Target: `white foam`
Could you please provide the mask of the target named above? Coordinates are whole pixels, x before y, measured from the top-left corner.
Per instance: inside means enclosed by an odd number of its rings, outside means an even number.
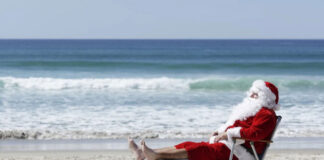
[[[0,86],[8,89],[17,88],[27,89],[48,90],[77,89],[125,89],[148,90],[179,90],[199,89],[206,90],[229,91],[243,91],[247,90],[255,79],[260,79],[260,77],[248,77],[240,78],[229,76],[210,76],[212,77],[190,78],[176,78],[168,77],[146,78],[90,78],[70,79],[60,78],[38,77],[23,78],[13,77],[0,77]],[[274,83],[282,90],[319,90],[324,89],[324,77],[269,77],[270,81]]]
[[[225,89],[220,92],[201,92],[189,91],[191,83],[200,82],[209,78],[192,79],[163,77],[159,78],[136,78],[70,79],[48,78],[28,78],[0,77],[0,81],[4,84],[5,89],[0,91],[0,114],[1,138],[53,139],[106,138],[123,138],[128,136],[157,138],[203,138],[219,127],[221,123],[225,122],[230,112],[231,106],[244,96],[244,91],[234,92]],[[281,92],[280,101],[282,108],[277,114],[284,116],[278,132],[277,136],[324,136],[324,119],[322,115],[324,111],[323,102],[324,96],[323,92],[316,92],[288,91]],[[229,80],[228,76],[223,79],[212,77],[216,79],[220,79],[224,82]]]
[[[19,138],[19,137],[32,139],[35,138],[39,139],[72,138],[118,138],[130,135],[137,137],[148,137],[152,138],[157,137],[163,138],[170,137],[182,137],[187,136],[200,137],[216,128],[220,117],[222,113],[218,112],[213,112],[214,108],[200,107],[188,109],[181,107],[158,107],[164,110],[147,106],[137,108],[129,106],[122,106],[99,112],[89,109],[70,107],[63,111],[55,110],[55,108],[49,109],[37,109],[33,112],[24,112],[14,109],[7,109],[3,112],[0,112],[0,119],[2,123],[1,131],[6,131],[1,138]],[[193,116],[192,113],[196,113],[197,116]]]
[[[189,89],[189,83],[193,81],[189,79],[180,79],[163,77],[157,78],[116,78],[94,79],[89,79],[85,78],[81,79],[72,79],[50,78],[25,78],[5,77],[1,77],[0,79],[4,84],[4,88],[9,88],[16,87],[28,89],[51,90],[71,89],[75,88],[80,89],[139,89],[152,90],[156,89],[167,90],[185,89]]]
[[[101,107],[77,107],[71,106],[64,110],[57,110],[54,108],[39,108],[34,111],[26,112],[15,109],[7,109],[0,113],[1,129],[0,136],[4,139],[10,138],[35,139],[83,139],[114,138],[125,138],[129,136],[137,138],[206,138],[225,121],[230,112],[230,108],[225,108],[221,106],[209,107],[198,106],[188,108],[181,106],[161,106],[156,108],[148,106],[137,107],[127,106],[115,106],[110,109],[101,111],[96,110]],[[323,119],[319,119],[315,123],[313,117],[319,117],[313,112],[304,112],[308,109],[293,107],[292,108],[284,109],[278,113],[283,116],[282,122],[277,132],[276,136],[292,137],[315,136],[324,136]],[[323,109],[317,109],[316,113],[323,113]],[[302,117],[297,117],[292,114],[297,114]]]

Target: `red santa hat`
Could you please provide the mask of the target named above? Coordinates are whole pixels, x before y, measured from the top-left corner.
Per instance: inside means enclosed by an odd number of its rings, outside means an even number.
[[[254,80],[252,87],[251,87],[249,92],[258,93],[259,97],[259,98],[264,106],[265,107],[270,108],[275,110],[279,110],[280,109],[280,105],[278,104],[279,100],[279,92],[277,87],[273,84],[269,82],[261,80],[256,80],[255,82]]]

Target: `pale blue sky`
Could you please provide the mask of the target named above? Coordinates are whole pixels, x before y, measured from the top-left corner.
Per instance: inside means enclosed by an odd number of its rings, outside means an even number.
[[[94,38],[106,38],[110,39],[133,38],[147,39],[170,38],[182,39],[191,38],[221,39],[250,38],[271,38],[278,39],[282,38],[295,39],[324,39],[324,0],[0,0],[0,38],[75,38],[79,39]]]

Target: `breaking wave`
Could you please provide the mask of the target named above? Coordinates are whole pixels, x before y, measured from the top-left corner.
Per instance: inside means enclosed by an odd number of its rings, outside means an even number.
[[[50,78],[32,78],[0,77],[0,88],[11,89],[18,88],[27,89],[50,90],[75,89],[123,89],[146,90],[203,90],[226,91],[244,91],[248,89],[253,81],[259,78],[254,78],[252,77],[235,79],[230,77],[224,78],[204,78],[196,79],[174,78],[163,77],[157,78],[106,78],[86,79],[88,78],[80,79],[72,79]],[[268,79],[264,79],[274,83],[281,89],[295,90],[298,89],[304,90],[305,89],[324,90],[324,78],[317,79],[301,78],[296,79],[292,78],[270,78]]]
[[[44,131],[22,130],[7,130],[5,131],[0,131],[0,139],[25,139],[34,140],[38,139],[42,140],[59,139],[117,139],[130,137],[135,138],[148,138],[153,139],[158,138],[162,139],[167,138],[204,138],[208,139],[211,133],[206,131],[198,132],[171,131],[154,131],[132,132],[126,132],[122,133],[118,132],[105,132],[99,131],[95,132],[79,131]],[[275,136],[278,137],[323,137],[324,133],[324,130],[291,130],[283,128],[279,128]]]

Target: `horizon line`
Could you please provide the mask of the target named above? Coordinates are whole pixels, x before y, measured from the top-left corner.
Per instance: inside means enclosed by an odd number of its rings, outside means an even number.
[[[324,40],[324,38],[0,38],[0,40]]]

